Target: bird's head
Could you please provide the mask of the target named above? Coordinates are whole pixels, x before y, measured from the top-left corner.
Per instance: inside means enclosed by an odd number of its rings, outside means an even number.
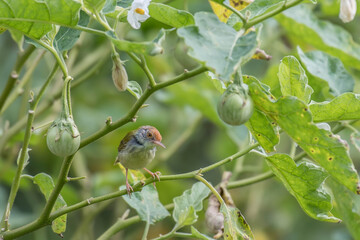
[[[135,132],[137,140],[143,144],[144,144],[144,146],[148,148],[158,146],[165,148],[165,145],[161,143],[162,138],[160,133],[159,132],[155,127],[149,126],[142,126]]]

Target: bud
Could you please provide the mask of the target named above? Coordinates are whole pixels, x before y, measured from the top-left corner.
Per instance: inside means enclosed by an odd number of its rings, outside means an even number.
[[[112,77],[114,84],[119,91],[124,91],[127,89],[128,83],[128,76],[125,67],[124,68],[123,63],[120,59],[117,53],[114,57],[113,55],[113,62]]]
[[[253,112],[253,103],[251,97],[248,95],[246,90],[240,86],[236,84],[230,84],[224,93],[223,93],[217,106],[217,111],[220,118],[226,123],[232,125],[240,125],[248,121],[251,116]]]
[[[345,23],[349,22],[353,20],[355,16],[357,8],[356,4],[356,0],[341,0],[340,5],[340,9],[339,18]]]
[[[49,128],[47,134],[47,145],[49,149],[53,154],[61,157],[65,157],[74,154],[78,149],[80,145],[80,135],[76,125],[71,117],[66,118],[62,118],[55,120]]]

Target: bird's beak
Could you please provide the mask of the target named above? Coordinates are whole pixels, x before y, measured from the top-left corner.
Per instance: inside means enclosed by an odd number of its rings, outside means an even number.
[[[164,148],[166,148],[164,144],[163,144],[159,141],[153,141],[153,143]]]

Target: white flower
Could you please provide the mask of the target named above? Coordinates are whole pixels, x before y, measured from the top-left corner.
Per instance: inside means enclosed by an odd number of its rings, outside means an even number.
[[[341,0],[340,5],[340,10],[339,17],[344,23],[349,22],[353,20],[355,16],[357,7],[356,4],[356,0]]]
[[[148,7],[150,3],[151,0],[134,0],[131,6],[131,8],[128,12],[127,19],[130,25],[135,29],[139,29],[141,25],[140,22],[144,22],[146,20],[150,17]]]

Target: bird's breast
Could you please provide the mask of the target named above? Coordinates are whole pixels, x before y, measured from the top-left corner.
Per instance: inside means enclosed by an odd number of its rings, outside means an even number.
[[[121,164],[126,168],[133,169],[139,169],[143,168],[148,164],[154,159],[155,155],[156,148],[151,148],[153,149],[145,150],[143,149],[139,151],[134,151],[129,153],[125,153],[121,151],[118,154],[118,159]]]

